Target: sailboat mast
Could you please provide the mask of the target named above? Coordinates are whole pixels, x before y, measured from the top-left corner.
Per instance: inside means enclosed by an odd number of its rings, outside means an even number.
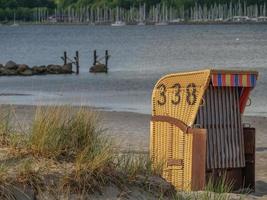
[[[119,19],[119,9],[117,5],[116,12],[116,21],[120,20]]]
[[[146,4],[144,3],[143,16],[143,20],[146,21]]]
[[[143,21],[142,20],[142,7],[140,3],[139,5],[139,22]]]

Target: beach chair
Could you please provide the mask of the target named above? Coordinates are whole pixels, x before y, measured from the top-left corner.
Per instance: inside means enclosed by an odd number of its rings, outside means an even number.
[[[243,127],[242,120],[242,115],[249,100],[250,91],[255,87],[259,72],[253,71],[223,70],[211,69],[199,71],[173,74],[167,75],[160,79],[155,86],[152,96],[152,113],[150,139],[150,155],[154,167],[162,167],[162,177],[173,184],[177,189],[186,191],[203,190],[209,180],[216,181],[223,178],[233,185],[233,189],[248,188],[254,190],[255,186],[255,129],[250,127]]]

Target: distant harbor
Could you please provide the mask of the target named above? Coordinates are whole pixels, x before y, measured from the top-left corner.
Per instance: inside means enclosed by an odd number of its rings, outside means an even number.
[[[196,4],[192,7],[186,8],[183,6],[178,9],[167,5],[163,3],[155,5],[149,7],[144,4],[137,7],[131,7],[127,9],[119,7],[111,8],[105,6],[99,7],[75,7],[69,6],[66,8],[57,8],[53,10],[46,8],[35,8],[32,16],[29,16],[27,20],[16,19],[16,12],[14,15],[13,24],[17,25],[16,21],[20,24],[75,24],[98,25],[110,25],[114,26],[135,25],[165,25],[188,24],[209,24],[213,23],[218,24],[241,23],[267,23],[267,19],[266,4],[260,5],[257,4],[253,5],[248,5],[239,3],[235,4],[231,3],[226,4],[202,5]],[[11,24],[11,21],[5,21],[1,24]]]

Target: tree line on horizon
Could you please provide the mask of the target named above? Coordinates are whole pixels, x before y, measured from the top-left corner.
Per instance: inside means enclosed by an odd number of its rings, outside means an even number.
[[[119,7],[127,10],[133,7],[138,7],[141,5],[145,4],[147,9],[151,7],[159,4],[163,4],[167,6],[175,9],[179,9],[182,7],[185,9],[189,9],[195,6],[196,4],[200,6],[204,6],[208,7],[221,4],[240,4],[248,6],[257,4],[258,5],[262,5],[267,3],[267,0],[205,0],[0,0],[0,21],[6,21],[13,20],[15,14],[17,20],[32,21],[35,14],[37,8],[42,8],[48,10],[49,13],[53,13],[55,9],[79,8],[85,7],[96,8],[101,8],[105,7],[108,8],[112,8]]]
[[[267,0],[0,0],[0,8],[3,9],[31,8],[44,7],[53,9],[54,8],[66,8],[70,6],[77,7],[85,6],[102,7],[104,6],[109,7],[114,7],[118,6],[126,9],[132,7],[137,7],[141,4],[145,3],[148,7],[162,3],[168,6],[176,7],[178,8],[182,6],[188,7],[192,6],[196,4],[201,5],[205,5],[210,6],[216,4],[230,4],[230,3],[234,4],[241,3],[241,4],[246,3],[247,5],[256,4],[260,5],[266,3],[267,3]]]

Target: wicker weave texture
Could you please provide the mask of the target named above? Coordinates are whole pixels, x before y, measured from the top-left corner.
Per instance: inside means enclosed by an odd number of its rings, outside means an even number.
[[[152,116],[156,116],[160,115],[173,117],[182,121],[188,126],[192,126],[196,117],[202,98],[210,80],[210,70],[202,70],[204,71],[199,71],[187,73],[181,73],[168,75],[159,80],[153,91],[152,98]],[[151,121],[150,146],[150,154],[154,165],[163,165],[163,170],[162,175],[165,179],[173,184],[176,188],[189,191],[191,190],[192,170],[192,147],[193,135],[185,133],[175,126],[166,122],[155,122]],[[178,164],[168,164],[170,160]]]

